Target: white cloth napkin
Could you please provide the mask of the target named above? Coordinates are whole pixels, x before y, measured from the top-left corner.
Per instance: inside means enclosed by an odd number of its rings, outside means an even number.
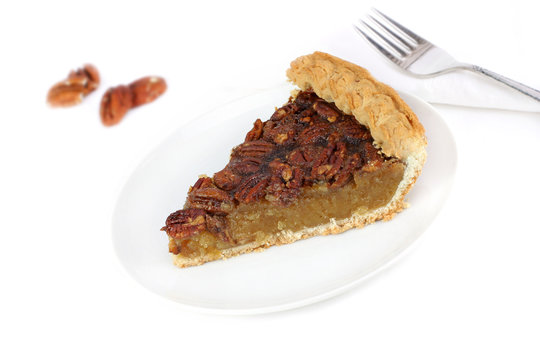
[[[464,106],[486,108],[520,111],[535,112],[540,112],[540,102],[490,78],[483,75],[470,72],[465,70],[441,75],[433,78],[423,79],[410,76],[392,76],[391,82],[395,88],[409,92],[431,103],[447,104]]]

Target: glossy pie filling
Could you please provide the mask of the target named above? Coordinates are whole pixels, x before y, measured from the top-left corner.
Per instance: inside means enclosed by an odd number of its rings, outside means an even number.
[[[169,235],[169,252],[188,257],[208,256],[216,259],[220,257],[221,250],[254,242],[263,244],[268,236],[284,231],[298,231],[327,223],[332,219],[346,219],[354,213],[361,214],[385,205],[391,200],[403,176],[405,166],[397,159],[385,157],[378,151],[368,130],[357,122],[352,116],[344,114],[331,103],[326,102],[310,91],[301,92],[282,107],[276,110],[270,119],[264,122],[258,119],[242,144],[233,149],[230,162],[212,177],[202,177],[190,188],[184,208],[171,214],[162,229]]]

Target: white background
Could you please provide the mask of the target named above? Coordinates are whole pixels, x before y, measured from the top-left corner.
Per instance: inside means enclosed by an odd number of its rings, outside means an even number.
[[[223,1],[190,3],[153,1],[143,2],[3,2],[0,6],[0,232],[0,359],[204,358],[269,359],[287,358],[443,359],[538,359],[540,355],[540,263],[539,196],[540,114],[436,105],[454,134],[460,156],[453,192],[438,218],[423,235],[419,247],[399,263],[345,295],[300,309],[268,315],[237,317],[201,315],[187,311],[139,286],[121,267],[113,251],[110,226],[115,200],[130,173],[148,152],[173,131],[200,113],[233,98],[282,82],[290,60],[318,49],[353,58],[391,86],[395,70],[359,39],[349,36],[350,24],[374,5],[463,60],[473,62],[540,89],[538,7],[535,1],[480,2],[466,1],[383,1],[373,3],[358,1],[251,2]],[[170,88],[159,101],[131,112],[116,128],[103,128],[98,117],[99,100],[106,88],[153,74],[166,77]],[[44,103],[47,89],[85,61],[95,64],[101,72],[103,84],[78,107],[52,110]],[[175,109],[167,116],[155,117],[160,108]]]

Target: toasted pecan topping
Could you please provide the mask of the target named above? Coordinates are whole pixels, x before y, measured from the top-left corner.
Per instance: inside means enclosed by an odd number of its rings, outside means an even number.
[[[164,228],[172,238],[183,238],[186,234],[207,230],[222,237],[226,229],[226,216],[236,204],[253,202],[263,198],[280,206],[286,206],[294,202],[299,195],[301,187],[324,183],[333,188],[344,186],[353,178],[353,173],[360,171],[370,172],[381,166],[385,159],[375,147],[368,129],[357,122],[353,116],[344,114],[333,104],[326,102],[311,91],[303,91],[281,108],[277,109],[268,121],[256,120],[252,128],[247,134],[244,142],[233,149],[230,161],[224,169],[214,174],[213,178],[206,177],[200,178],[190,190],[184,211],[202,211],[206,217],[203,225],[194,226],[192,222],[184,221],[181,226],[172,227],[168,225]],[[176,213],[176,217],[190,215],[189,219],[193,218],[191,213],[184,215]]]
[[[161,230],[166,231],[169,236],[178,239],[186,238],[194,235],[206,229],[206,212],[201,209],[183,209],[170,214],[166,221],[166,225]],[[177,253],[178,249],[174,250],[170,249],[172,253]]]

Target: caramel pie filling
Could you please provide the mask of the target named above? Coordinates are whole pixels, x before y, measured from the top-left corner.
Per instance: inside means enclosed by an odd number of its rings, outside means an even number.
[[[403,176],[405,165],[397,159],[383,156],[374,145],[368,129],[358,123],[353,116],[344,114],[331,103],[326,102],[311,91],[302,91],[282,107],[276,110],[269,120],[262,122],[259,118],[246,136],[245,141],[233,149],[229,163],[212,177],[202,177],[190,188],[184,208],[171,214],[162,229],[169,235],[169,251],[186,257],[207,256],[218,259],[221,250],[254,242],[263,245],[268,236],[284,231],[298,231],[327,223],[332,219],[340,220],[384,206],[391,200]]]

